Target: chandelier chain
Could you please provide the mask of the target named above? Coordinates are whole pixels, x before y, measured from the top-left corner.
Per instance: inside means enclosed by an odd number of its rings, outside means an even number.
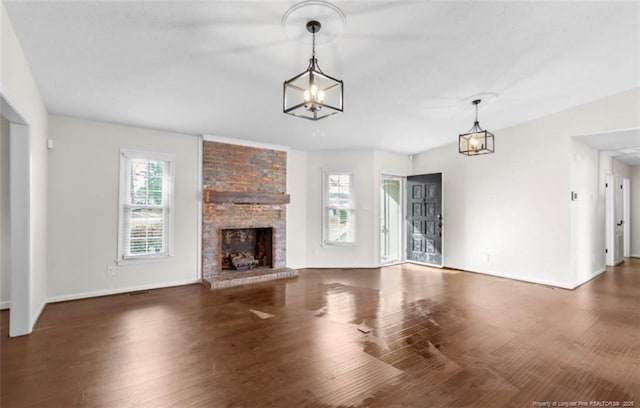
[[[312,59],[314,60],[316,59],[315,54],[316,41],[316,37],[315,30],[312,34]]]

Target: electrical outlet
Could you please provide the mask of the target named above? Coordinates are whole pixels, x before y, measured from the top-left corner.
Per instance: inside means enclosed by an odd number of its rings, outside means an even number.
[[[313,251],[313,255],[316,256],[320,255],[319,254],[319,249],[315,248]]]
[[[488,253],[485,253],[481,254],[481,256],[482,259],[485,263],[489,263],[489,255]]]
[[[116,276],[116,267],[114,266],[108,266],[107,269],[107,273],[106,273],[108,277],[112,277]]]

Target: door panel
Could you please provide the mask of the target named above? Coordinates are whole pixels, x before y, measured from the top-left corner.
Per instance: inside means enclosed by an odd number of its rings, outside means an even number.
[[[407,178],[408,205],[407,210],[407,260],[435,265],[442,266],[442,229],[443,225],[442,218],[442,178],[440,173],[435,174],[411,176]]]

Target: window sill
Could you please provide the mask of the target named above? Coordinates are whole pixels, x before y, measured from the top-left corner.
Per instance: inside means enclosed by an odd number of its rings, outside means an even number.
[[[358,245],[354,242],[349,243],[333,242],[324,242],[323,245],[323,247],[355,247]]]
[[[159,256],[150,256],[146,257],[134,258],[120,259],[116,260],[116,264],[119,266],[129,265],[144,264],[152,263],[165,262],[172,260],[173,255],[163,255]]]

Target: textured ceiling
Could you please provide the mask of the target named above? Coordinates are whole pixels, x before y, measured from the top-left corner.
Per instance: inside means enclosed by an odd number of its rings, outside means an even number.
[[[306,68],[311,45],[288,39],[281,25],[281,17],[294,2],[256,1],[166,2],[103,1],[93,2],[4,2],[49,111],[53,113],[189,133],[239,138],[306,149],[373,147],[410,154],[455,141],[458,134],[470,128],[474,117],[470,106],[458,104],[474,94],[490,92],[499,94],[494,102],[480,106],[481,126],[494,131],[640,85],[640,2],[414,2],[399,1],[336,1],[348,19],[343,36],[317,50],[322,70],[345,81],[345,113],[315,123],[282,114],[282,82]]]

